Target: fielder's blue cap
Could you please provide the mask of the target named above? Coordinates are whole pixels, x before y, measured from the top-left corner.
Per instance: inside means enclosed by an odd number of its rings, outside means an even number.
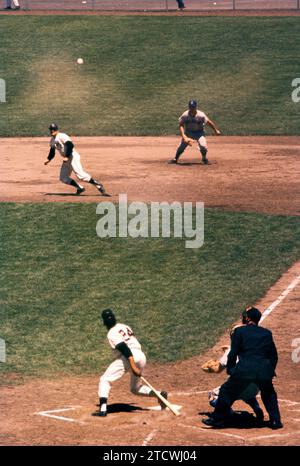
[[[193,100],[190,100],[188,104],[189,108],[196,108],[198,104],[197,105],[197,101],[192,99]]]

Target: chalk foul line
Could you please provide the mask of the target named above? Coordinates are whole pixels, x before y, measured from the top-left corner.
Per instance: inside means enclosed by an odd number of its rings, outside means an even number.
[[[266,317],[268,317],[271,313],[286,297],[300,282],[300,275],[298,275],[290,284],[281,294],[268,308],[264,311],[260,320],[260,324]]]

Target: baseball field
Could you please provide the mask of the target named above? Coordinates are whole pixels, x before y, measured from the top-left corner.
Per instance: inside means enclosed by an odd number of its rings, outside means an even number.
[[[6,342],[6,359],[0,363],[0,445],[299,445],[299,361],[293,355],[300,332],[299,304],[300,294],[299,150],[300,140],[298,127],[300,104],[292,100],[292,82],[298,74],[299,34],[297,17],[247,17],[71,16],[11,16],[0,16],[0,77],[6,81],[6,100],[1,102],[0,151],[1,272],[0,338]],[[228,331],[246,306],[254,304],[267,313],[263,325],[271,329],[280,355],[275,383],[285,428],[274,434],[267,426],[240,425],[218,431],[202,428],[201,415],[210,410],[206,393],[226,380],[226,374],[212,375],[201,372],[201,364],[210,357],[220,357],[220,347],[229,342]],[[71,137],[87,171],[103,182],[118,210],[119,194],[127,194],[129,202],[205,202],[204,245],[198,249],[186,249],[182,238],[99,238],[96,233],[97,203],[105,201],[91,185],[82,196],[74,196],[74,189],[59,182],[60,155],[48,167],[43,164],[49,152],[48,126],[53,120]],[[180,407],[181,416],[176,418],[168,411],[157,411],[155,400],[135,397],[128,389],[128,375],[113,386],[109,403],[109,415],[104,419],[90,416],[97,408],[98,379],[112,358],[99,317],[103,308],[114,308],[118,318],[132,326],[148,358],[145,374],[156,387],[168,390],[170,401]],[[178,165],[167,165],[179,142],[177,120],[191,98],[197,98],[199,105],[219,126],[223,136],[215,137],[208,131],[209,165],[202,165],[195,145],[187,149]],[[234,407],[247,412],[247,406],[238,401]]]

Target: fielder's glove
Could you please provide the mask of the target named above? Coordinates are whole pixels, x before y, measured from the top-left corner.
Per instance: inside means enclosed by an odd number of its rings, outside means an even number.
[[[211,359],[202,365],[201,367],[204,372],[213,373],[218,373],[222,371],[223,370],[223,366],[221,365],[219,361]]]
[[[186,137],[184,139],[185,144],[190,145],[188,146],[192,146],[193,140],[193,139]]]

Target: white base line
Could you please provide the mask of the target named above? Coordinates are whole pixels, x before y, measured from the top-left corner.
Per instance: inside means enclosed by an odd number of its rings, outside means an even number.
[[[62,412],[74,410],[78,408],[80,408],[80,406],[75,406],[77,407],[66,408],[58,409],[54,410],[42,411],[34,414],[38,415],[64,421],[68,422],[72,422],[81,424],[85,424],[83,422],[70,418],[68,418],[51,414],[52,413]]]
[[[216,434],[220,435],[227,436],[240,439],[244,441],[245,443],[245,438],[241,436],[233,434],[218,432],[215,431],[215,429],[206,429],[201,427],[199,428],[203,431],[206,431],[213,430],[214,435]]]
[[[147,446],[153,439],[157,433],[158,431],[158,429],[156,429],[152,431],[144,440],[142,444],[142,446]]]
[[[290,284],[274,302],[264,311],[260,320],[260,324],[268,315],[270,315],[273,310],[281,303],[290,292],[291,291],[300,283],[300,275],[293,280]]]
[[[201,391],[185,392],[172,392],[172,395],[179,396],[190,396],[202,394],[208,393],[209,390],[203,390]]]
[[[263,439],[270,438],[283,437],[292,436],[290,435],[300,434],[300,431],[294,431],[296,432],[292,432],[284,434],[277,434],[261,436],[249,438],[248,440],[251,441]]]
[[[64,421],[73,422],[78,422],[74,420],[74,419],[62,417],[61,416],[51,415],[44,413],[40,412],[42,413],[38,413],[39,415],[55,419]]]
[[[279,402],[283,402],[287,403],[292,406],[300,404],[300,402],[295,402],[290,400],[282,399],[278,399]]]

